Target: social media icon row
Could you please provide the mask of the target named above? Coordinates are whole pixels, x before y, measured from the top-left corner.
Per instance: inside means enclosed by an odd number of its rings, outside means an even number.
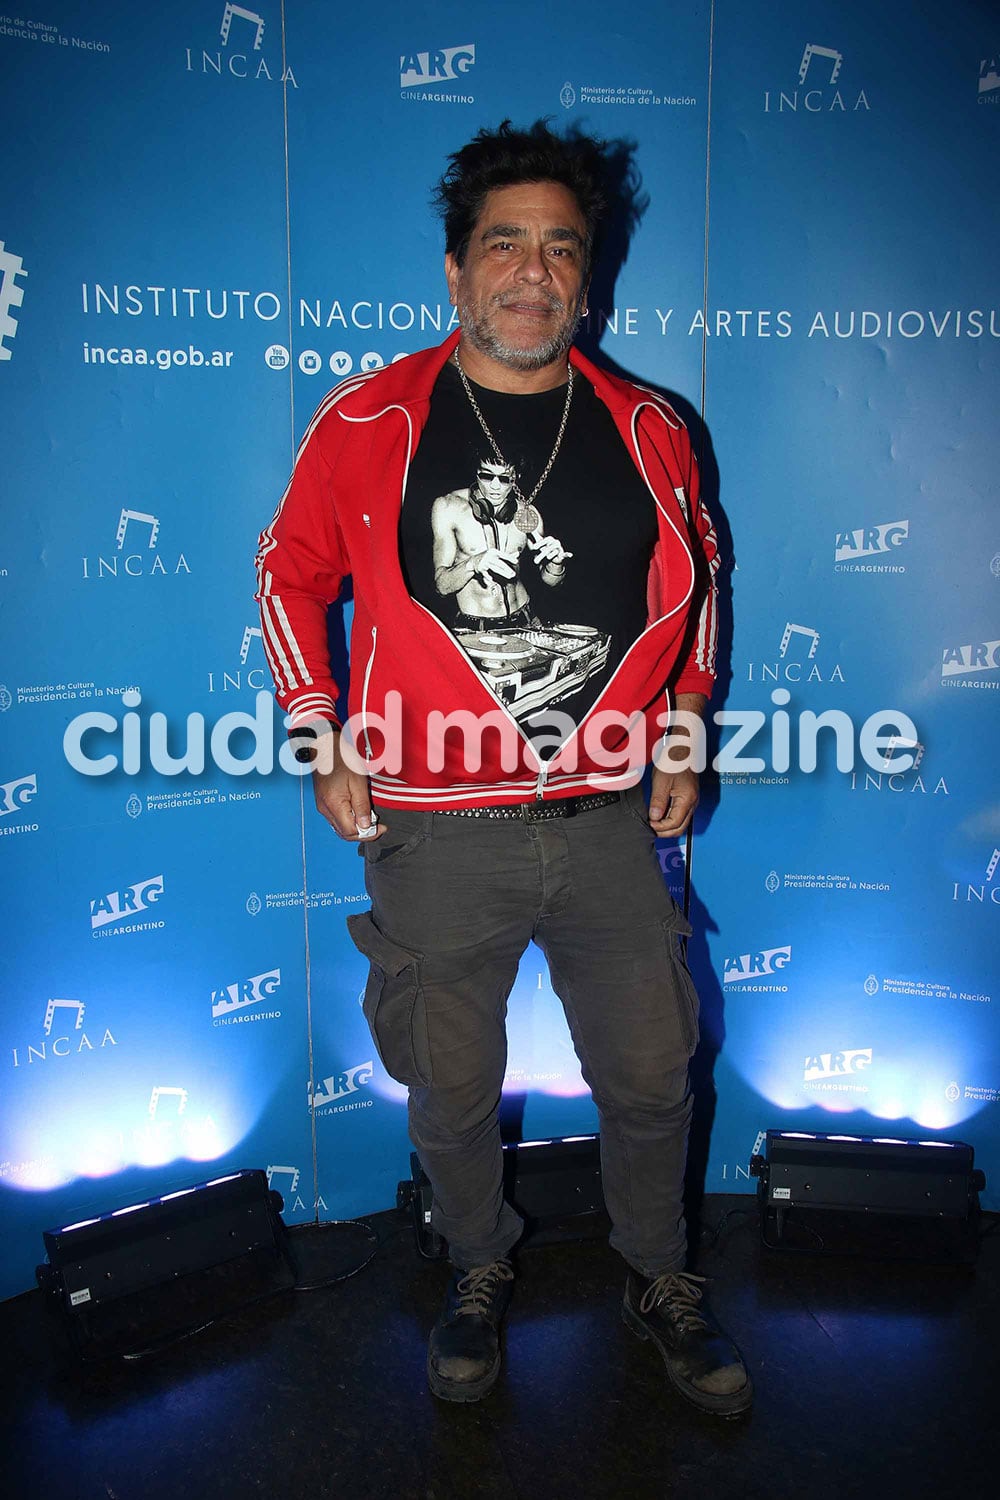
[[[297,361],[299,370],[306,375],[320,374],[325,365],[322,356],[315,350],[307,349],[300,352]],[[265,352],[265,362],[271,369],[282,370],[287,368],[291,360],[290,352],[284,345],[272,344]],[[336,351],[329,358],[329,367],[334,376],[343,377],[351,373],[354,368],[354,361],[351,355],[345,351]],[[378,351],[369,351],[361,355],[357,365],[362,372],[368,372],[382,367],[386,362]],[[406,357],[405,353],[398,353],[392,357],[392,364]]]

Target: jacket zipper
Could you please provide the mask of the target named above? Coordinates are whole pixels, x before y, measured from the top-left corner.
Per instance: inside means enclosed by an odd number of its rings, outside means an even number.
[[[363,683],[361,708],[363,733],[365,744],[365,753],[367,761],[372,759],[372,752],[368,730],[367,717],[367,705],[370,680],[374,662],[377,642],[377,626],[371,628],[372,645],[365,672]]]

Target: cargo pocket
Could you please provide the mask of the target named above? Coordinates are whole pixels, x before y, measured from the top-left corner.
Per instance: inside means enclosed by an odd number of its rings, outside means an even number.
[[[409,1087],[429,1085],[432,1080],[425,1008],[420,979],[421,956],[392,942],[376,927],[370,911],[347,918],[349,933],[357,949],[369,959],[371,967],[363,998],[363,1010],[381,1061],[390,1077]]]
[[[683,941],[692,935],[693,928],[676,905],[663,925],[666,945],[678,1010],[678,1019],[682,1041],[690,1057],[694,1052],[699,1039],[698,1021],[700,1006],[698,994],[687,963]]]

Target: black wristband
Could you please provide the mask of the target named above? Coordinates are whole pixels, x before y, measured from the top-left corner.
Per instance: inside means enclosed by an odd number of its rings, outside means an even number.
[[[322,721],[324,727],[317,729],[314,724],[305,724],[295,727],[288,732],[291,740],[308,738],[312,743],[297,746],[293,753],[294,758],[298,763],[311,764],[316,758],[316,741],[323,735],[334,732],[337,727],[330,721]]]

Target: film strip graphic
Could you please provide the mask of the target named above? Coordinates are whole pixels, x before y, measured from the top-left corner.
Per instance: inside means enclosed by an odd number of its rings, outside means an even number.
[[[986,874],[986,882],[992,881],[995,872],[1000,861],[1000,849],[995,848],[988,864]]]
[[[159,519],[153,515],[123,508],[121,511],[116,536],[116,546],[118,550],[122,550],[129,521],[139,522],[151,526],[148,544],[148,548],[155,548],[160,524]]]
[[[260,627],[247,625],[245,628],[241,645],[239,659],[241,664],[245,664],[247,660],[251,644],[254,638],[262,639],[262,631]]]
[[[28,274],[24,271],[22,258],[5,249],[4,241],[0,239],[0,360],[11,360],[12,350],[4,344],[4,339],[13,339],[17,331],[17,321],[10,310],[22,306],[24,294],[24,288],[16,284],[15,277]]]
[[[84,1015],[84,1003],[76,1000],[57,998],[49,998],[47,1005],[43,1025],[44,1033],[50,1036],[56,1011],[61,1008],[69,1009],[75,1012],[76,1016],[74,1024],[75,1029],[80,1029],[83,1023]]]
[[[925,755],[925,747],[921,742],[893,734],[888,739],[883,755],[883,760],[886,764],[887,769],[891,766],[893,759],[897,752],[912,752],[913,758],[911,770],[916,770],[920,765]]]
[[[260,50],[265,27],[265,21],[261,16],[241,6],[226,3],[220,30],[222,44],[227,45],[233,18],[238,17],[256,25],[256,34],[253,46],[253,50]]]
[[[804,51],[799,72],[799,83],[804,83],[813,57],[823,57],[831,60],[833,64],[829,81],[831,85],[836,82],[843,60],[843,55],[834,49],[807,43]]]
[[[787,622],[781,640],[779,651],[780,656],[784,658],[793,634],[798,634],[810,639],[808,654],[809,659],[813,658],[816,654],[820,637],[818,632],[812,628],[789,622]]]
[[[290,1177],[290,1181],[287,1185],[287,1189],[291,1194],[297,1190],[300,1177],[300,1170],[295,1167],[276,1165],[269,1165],[266,1170],[267,1183],[269,1187],[274,1186],[274,1178],[280,1174],[283,1177]]]
[[[156,1117],[160,1099],[166,1097],[174,1097],[178,1099],[177,1116],[181,1116],[184,1112],[188,1101],[188,1091],[182,1088],[173,1086],[157,1086],[152,1089],[149,1106],[149,1114],[151,1119]]]

